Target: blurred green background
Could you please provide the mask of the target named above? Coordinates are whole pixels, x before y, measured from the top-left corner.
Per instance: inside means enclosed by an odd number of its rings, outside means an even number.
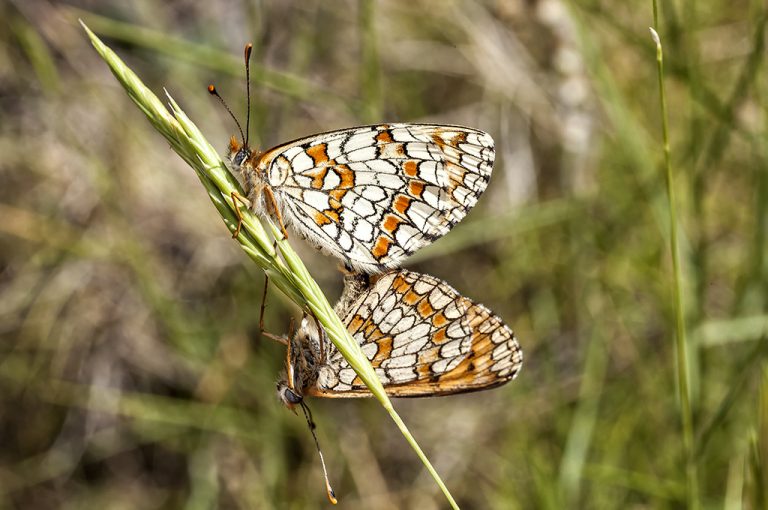
[[[318,457],[304,420],[280,406],[273,387],[284,362],[284,348],[260,337],[257,322],[264,276],[233,242],[192,171],[172,152],[120,88],[75,21],[80,17],[160,95],[165,86],[223,153],[235,126],[205,90],[213,81],[239,116],[244,109],[242,46],[254,42],[252,143],[262,149],[311,133],[382,121],[429,121],[470,125],[492,133],[498,148],[492,183],[474,211],[449,235],[410,259],[405,266],[446,279],[462,293],[489,306],[514,328],[526,354],[521,377],[500,389],[462,396],[396,401],[396,406],[463,508],[681,508],[691,503],[685,489],[685,462],[675,370],[674,311],[655,52],[647,27],[653,24],[651,2],[593,0],[285,2],[277,1],[9,1],[0,2],[0,508],[317,508],[326,506]],[[764,337],[768,326],[768,166],[765,55],[766,6],[760,1],[679,1],[662,5],[660,32],[665,48],[672,151],[681,231],[697,474],[702,508],[766,508],[768,492],[768,375]],[[341,509],[445,508],[447,503],[381,407],[374,401],[310,401]],[[341,289],[336,264],[295,239],[294,244],[332,301]],[[273,291],[266,319],[268,331],[282,334],[298,309]]]

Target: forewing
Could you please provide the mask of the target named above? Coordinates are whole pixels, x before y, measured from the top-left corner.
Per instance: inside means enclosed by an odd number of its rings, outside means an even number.
[[[389,395],[400,397],[434,396],[472,391],[494,387],[505,383],[515,377],[522,364],[522,352],[512,331],[488,309],[460,295],[451,287],[437,278],[405,270],[386,274],[371,288],[362,294],[344,317],[345,324],[371,363]],[[322,368],[316,386],[308,390],[308,394],[326,397],[353,397],[371,394],[343,357],[335,349],[330,352],[326,366]]]
[[[299,233],[323,250],[342,259],[353,267],[366,272],[377,272],[397,266],[402,259],[448,232],[475,204],[489,181],[495,153],[492,138],[486,133],[468,127],[420,124],[382,124],[326,133],[288,143],[264,153],[257,162],[283,210],[284,215]]]

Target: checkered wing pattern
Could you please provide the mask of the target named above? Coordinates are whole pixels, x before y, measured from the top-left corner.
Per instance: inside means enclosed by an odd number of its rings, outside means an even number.
[[[371,363],[389,395],[399,397],[435,396],[486,389],[504,384],[516,376],[522,366],[522,352],[512,330],[487,308],[464,297],[443,281],[428,275],[403,270],[385,274],[369,289],[361,293],[344,315],[343,321]],[[369,391],[339,352],[329,345],[327,362],[319,370],[316,383],[305,392],[310,395],[325,397],[354,397],[370,395]]]
[[[381,124],[325,133],[294,141],[262,153],[255,164],[258,174],[271,189],[287,223],[291,223],[297,232],[323,251],[339,258],[358,270],[373,273],[397,266],[407,256],[445,234],[473,207],[488,184],[495,154],[493,140],[487,133],[467,127],[419,124]]]

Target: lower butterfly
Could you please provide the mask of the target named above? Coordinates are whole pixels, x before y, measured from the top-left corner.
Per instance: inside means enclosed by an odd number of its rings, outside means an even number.
[[[394,397],[430,397],[476,391],[500,386],[515,378],[521,369],[523,358],[522,351],[512,330],[497,316],[484,306],[462,296],[448,284],[432,276],[404,270],[387,272],[371,283],[367,275],[350,274],[345,277],[345,288],[335,310],[372,365],[387,394]],[[306,417],[320,456],[329,500],[335,504],[336,500],[314,430],[315,426],[303,397],[350,398],[371,396],[370,392],[316,321],[306,315],[295,333],[291,332],[287,338],[272,337],[287,345],[286,374],[277,384],[278,397],[290,409],[300,406]]]
[[[447,233],[477,202],[489,182],[495,155],[493,138],[483,131],[463,126],[430,124],[383,124],[363,126],[317,134],[295,140],[262,152],[248,147],[249,115],[245,131],[240,128],[241,142],[233,136],[228,147],[232,169],[241,175],[247,197],[232,194],[237,211],[240,201],[259,214],[268,214],[278,222],[285,237],[287,224],[322,252],[335,256],[351,267],[367,273],[377,273],[398,266],[404,258]],[[251,48],[249,44],[245,50],[246,72],[248,77]],[[212,84],[208,91],[223,101]],[[239,235],[239,223],[233,236]]]
[[[379,377],[388,395],[396,397],[428,397],[476,391],[500,386],[515,378],[521,369],[523,358],[522,351],[512,330],[496,315],[484,306],[461,295],[446,283],[432,276],[405,270],[387,272],[370,285],[360,282],[367,277],[360,275],[350,275],[345,278],[345,291],[335,309],[353,338],[357,341]],[[296,334],[288,340],[287,378],[277,384],[280,398],[289,407],[307,396],[334,398],[366,397],[372,394],[315,321],[305,316]]]

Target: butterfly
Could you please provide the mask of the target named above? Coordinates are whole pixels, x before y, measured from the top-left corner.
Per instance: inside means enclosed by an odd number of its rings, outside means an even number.
[[[495,154],[493,140],[487,133],[469,127],[428,124],[379,124],[328,132],[296,140],[262,152],[255,151],[232,137],[229,147],[231,165],[240,173],[245,184],[248,204],[257,212],[267,212],[276,218],[285,233],[285,225],[291,225],[304,238],[323,252],[335,256],[359,272],[375,273],[398,266],[404,258],[444,235],[468,213],[488,184]]]
[[[476,391],[500,386],[514,379],[521,369],[523,357],[521,348],[512,330],[497,316],[486,307],[463,296],[445,282],[432,276],[405,270],[398,270],[371,277],[353,272],[346,274],[344,292],[334,309],[373,367],[387,394],[394,397],[429,397]],[[315,425],[308,407],[304,401],[305,396],[340,398],[369,397],[371,393],[331,341],[317,321],[305,315],[298,330],[285,338],[267,335],[287,345],[286,375],[277,382],[278,398],[292,411],[297,405],[302,409],[314,439],[324,473],[327,497],[334,505],[336,500],[315,432]]]
[[[399,266],[404,258],[444,235],[469,212],[488,185],[495,156],[494,142],[489,134],[473,128],[451,125],[425,124],[383,124],[363,126],[317,134],[289,142],[262,152],[249,148],[250,100],[249,63],[253,45],[245,46],[246,87],[248,92],[248,112],[245,131],[212,84],[207,90],[219,99],[237,124],[243,142],[232,136],[229,145],[229,158],[232,169],[242,177],[246,196],[231,195],[238,217],[242,221],[237,202],[242,202],[257,213],[267,214],[277,220],[283,235],[287,237],[286,225],[291,225],[299,235],[323,252],[338,257],[348,266],[362,272],[377,273]],[[239,222],[233,236],[240,234]]]
[[[345,290],[335,309],[351,335],[358,343],[380,379],[387,394],[394,397],[429,397],[476,391],[500,386],[515,378],[521,369],[523,357],[521,348],[512,330],[496,315],[483,305],[461,295],[445,282],[432,276],[405,270],[384,273],[369,284],[366,275],[352,274],[345,276]],[[286,377],[277,383],[278,396],[290,409],[307,396],[332,398],[368,397],[371,393],[341,354],[330,341],[324,330],[311,318],[305,316],[296,333],[289,338],[286,365]]]

